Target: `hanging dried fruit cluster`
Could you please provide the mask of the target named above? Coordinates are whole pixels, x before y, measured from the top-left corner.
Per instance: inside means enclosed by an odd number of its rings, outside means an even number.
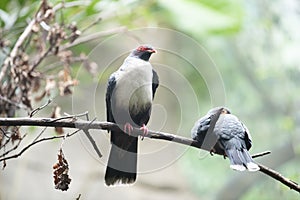
[[[54,164],[53,168],[54,170],[54,179],[55,189],[59,189],[60,190],[65,191],[69,189],[69,185],[71,181],[68,174],[69,168],[68,162],[67,161],[64,156],[62,149],[60,149],[58,156],[58,163]]]

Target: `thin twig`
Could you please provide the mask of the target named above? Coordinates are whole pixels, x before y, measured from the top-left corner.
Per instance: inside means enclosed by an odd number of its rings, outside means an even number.
[[[4,144],[1,145],[1,148],[5,148],[7,144],[12,140],[10,140],[11,138],[9,135],[8,139],[7,137],[4,143]],[[5,151],[5,150],[4,149],[4,151]]]
[[[91,135],[90,134],[88,130],[88,125],[87,127],[82,129],[85,134],[89,140],[93,147],[100,159],[102,156],[102,155],[98,147],[97,146],[96,142],[95,141]],[[96,119],[97,118],[93,119],[89,125],[91,125]]]
[[[74,120],[79,117],[85,116],[89,113],[87,112],[82,113],[73,115],[68,115],[70,114],[64,113],[68,116],[64,116],[59,118],[52,119],[52,122],[54,122],[66,119],[73,119]]]
[[[43,69],[42,73],[46,74],[50,71],[56,68],[61,66],[64,62],[62,61],[57,61],[43,67]],[[81,56],[77,57],[72,57],[67,61],[71,64],[78,62],[83,62],[87,60],[88,59],[84,57],[80,57]]]
[[[51,51],[55,45],[54,43],[53,45],[49,46],[47,50],[48,51],[46,51],[41,55],[40,56],[31,67],[29,71],[30,72],[32,72],[47,56]]]
[[[84,132],[92,145],[94,149],[99,157],[100,159],[102,156],[102,155],[95,141],[91,135],[90,134],[88,130],[89,129],[83,129]],[[86,120],[89,121],[89,116],[87,112],[86,116]],[[94,118],[89,125],[95,121],[97,119],[95,118]]]
[[[73,47],[80,44],[88,42],[92,40],[99,39],[99,38],[115,34],[124,32],[128,29],[127,28],[122,26],[123,27],[119,27],[108,30],[103,31],[99,32],[98,32],[84,36],[82,36],[77,39],[72,43],[69,43],[64,45],[60,47],[61,52],[62,51],[69,48]]]
[[[48,127],[44,127],[43,129],[36,137],[33,141],[33,142],[37,141],[40,137],[46,130]]]
[[[0,157],[0,162],[2,161],[11,159],[16,158],[20,156],[27,150],[32,146],[36,144],[41,142],[46,141],[62,138],[66,137],[70,137],[74,135],[75,134],[81,130],[79,129],[70,134],[58,136],[54,136],[40,139],[35,141],[31,143],[25,147],[18,153],[11,156],[6,157],[4,158]]]
[[[271,153],[271,151],[265,151],[260,153],[254,154],[253,153],[252,158],[262,157],[263,156],[267,155]]]
[[[78,0],[80,1],[65,2],[66,1],[59,3],[53,7],[53,11],[55,11],[55,12],[63,8],[67,8],[79,6],[85,6],[89,4],[89,3],[90,2],[86,1]]]
[[[101,17],[97,17],[97,18],[94,22],[90,24],[86,27],[81,30],[81,33],[84,33],[85,32],[92,27],[99,23],[102,19]]]
[[[0,72],[0,82],[1,84],[2,80],[4,77],[9,66],[13,66],[13,60],[14,60],[16,56],[18,51],[26,39],[32,32],[31,32],[33,27],[36,22],[36,18],[34,18],[27,26],[18,39],[10,53],[8,57],[7,56],[3,63],[2,68]]]
[[[43,105],[31,111],[31,112],[29,116],[30,118],[34,116],[37,112],[43,109],[51,103],[53,101],[51,99],[47,99],[49,100]]]
[[[23,137],[22,137],[19,139],[17,144],[13,146],[10,150],[5,151],[4,153],[0,155],[0,158],[4,157],[4,159],[6,155],[13,151],[17,149],[22,141],[26,136],[26,134],[24,134]]]
[[[0,126],[0,130],[2,133],[6,138],[10,138],[6,133],[6,131],[1,127]]]
[[[80,200],[81,194],[79,194],[77,198],[76,199],[76,200]]]
[[[0,100],[2,100],[12,105],[16,106],[16,108],[27,110],[30,109],[28,108],[25,106],[24,106],[20,103],[15,102],[6,98],[7,97],[3,97],[0,93]]]

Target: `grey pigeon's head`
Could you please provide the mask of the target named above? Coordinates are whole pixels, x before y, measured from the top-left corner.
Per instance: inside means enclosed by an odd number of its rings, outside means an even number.
[[[132,51],[130,55],[131,57],[135,57],[141,59],[145,61],[149,61],[150,57],[152,53],[156,53],[156,50],[152,47],[149,45],[142,45],[138,47]]]
[[[208,114],[218,114],[216,113],[220,112],[220,114],[231,114],[230,110],[228,108],[220,106],[221,107],[216,107],[208,111]]]

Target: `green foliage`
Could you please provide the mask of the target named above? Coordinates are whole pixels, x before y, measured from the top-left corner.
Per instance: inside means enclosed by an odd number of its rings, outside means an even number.
[[[35,10],[39,4],[39,3],[40,2],[31,0],[29,1],[24,0],[14,1],[5,1],[5,0],[0,2],[0,27],[13,32],[19,32],[22,30],[21,28],[26,26],[26,22],[27,20]]]
[[[177,0],[171,2],[169,1],[162,1],[164,0],[158,2],[168,13],[168,17],[169,23],[179,30],[187,32],[195,35],[204,37],[209,35],[220,34],[222,35],[235,33],[240,30],[241,25],[243,16],[242,12],[242,8],[239,1],[211,1],[205,0],[207,1],[187,0],[189,1]]]

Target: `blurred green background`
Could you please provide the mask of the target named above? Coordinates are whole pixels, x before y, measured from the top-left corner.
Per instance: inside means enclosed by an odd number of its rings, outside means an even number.
[[[300,183],[299,160],[300,148],[299,144],[300,104],[299,88],[300,80],[299,60],[300,44],[300,2],[296,0],[277,0],[273,1],[259,0],[248,1],[236,0],[114,0],[92,1],[64,1],[79,5],[63,10],[60,17],[66,22],[76,21],[79,28],[85,28],[100,15],[103,19],[85,34],[102,31],[122,26],[128,27],[128,33],[112,38],[106,37],[73,47],[74,52],[85,52],[99,67],[96,78],[81,69],[81,65],[74,65],[72,73],[80,82],[72,97],[59,97],[53,93],[55,103],[61,106],[64,112],[73,113],[88,111],[99,120],[105,120],[104,96],[107,77],[118,68],[130,50],[135,36],[147,43],[154,41],[153,47],[158,47],[158,53],[150,59],[158,73],[162,84],[157,93],[149,126],[150,129],[179,134],[190,138],[190,130],[196,120],[214,106],[224,104],[246,124],[251,133],[254,144],[250,152],[255,153],[267,150],[272,151],[270,155],[257,159],[257,161],[276,170],[296,182]],[[224,160],[221,156],[210,156],[200,150],[162,141],[146,140],[140,143],[140,153],[146,157],[139,160],[139,164],[144,171],[139,176],[136,184],[132,187],[106,188],[103,183],[104,164],[96,158],[93,151],[86,152],[84,147],[74,147],[83,143],[89,145],[81,135],[66,141],[65,153],[69,161],[72,181],[69,192],[60,192],[53,189],[51,166],[55,161],[59,141],[34,147],[17,160],[9,161],[6,169],[0,172],[0,199],[35,199],[39,198],[50,199],[56,198],[75,199],[80,193],[84,199],[160,199],[299,199],[298,193],[259,172],[255,173],[238,173],[230,169],[228,159]],[[0,5],[0,14],[1,36],[14,43],[36,11],[40,2],[31,0],[1,0]],[[108,134],[92,133],[98,139],[100,148],[107,153],[109,146]],[[118,52],[106,67],[101,66],[106,54],[113,54]],[[165,28],[152,37],[148,34],[157,27]],[[48,116],[51,107],[41,112],[40,116]],[[40,130],[34,129],[23,129],[33,135]],[[27,185],[28,179],[37,185],[31,188]],[[185,41],[192,41],[202,47],[193,46]],[[4,54],[0,52],[0,61],[3,62]],[[177,34],[182,34],[182,40],[176,38]],[[182,55],[169,53],[175,50]],[[49,1],[54,5],[61,1]],[[45,159],[45,155],[49,155],[49,159]],[[219,84],[211,85],[215,81]],[[49,134],[54,134],[50,129]]]

